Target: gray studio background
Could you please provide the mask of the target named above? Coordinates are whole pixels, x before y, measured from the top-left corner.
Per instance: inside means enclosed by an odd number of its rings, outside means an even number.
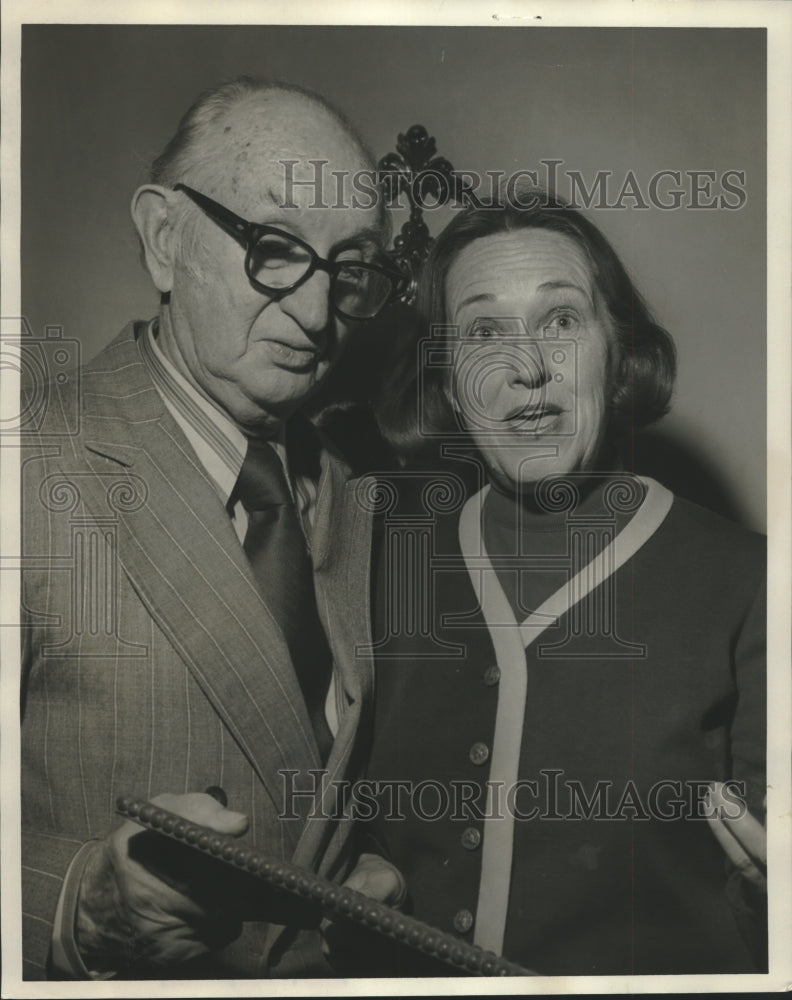
[[[94,355],[129,319],[153,316],[158,304],[141,266],[128,210],[130,196],[189,104],[205,86],[243,72],[280,78],[317,89],[347,112],[379,156],[394,148],[397,133],[421,122],[437,140],[439,152],[460,169],[515,171],[554,157],[589,180],[601,169],[621,179],[630,168],[644,185],[660,169],[746,171],[747,204],[739,210],[600,210],[589,213],[615,245],[656,314],[677,340],[681,368],[674,410],[642,446],[643,465],[669,485],[761,531],[765,525],[765,34],[764,30],[499,27],[487,28],[55,26],[23,27],[22,72],[22,307],[37,336],[47,323],[63,325],[65,336],[81,340],[83,361]],[[441,215],[427,219],[436,229]]]

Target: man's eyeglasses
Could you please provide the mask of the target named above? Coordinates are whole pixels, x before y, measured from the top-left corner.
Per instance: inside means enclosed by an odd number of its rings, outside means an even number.
[[[405,290],[407,278],[393,266],[360,260],[362,250],[356,246],[342,247],[331,261],[321,258],[310,245],[297,237],[274,226],[249,222],[212,199],[183,184],[175,184],[174,190],[183,192],[216,223],[240,243],[246,250],[245,271],[252,284],[257,290],[277,298],[292,292],[311,277],[316,270],[323,270],[330,275],[330,300],[335,313],[346,319],[361,320],[374,318],[388,302],[396,298]]]

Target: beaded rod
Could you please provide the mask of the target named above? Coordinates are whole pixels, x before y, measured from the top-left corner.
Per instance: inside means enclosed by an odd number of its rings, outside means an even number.
[[[325,911],[342,917],[458,968],[468,975],[497,976],[531,976],[536,974],[504,958],[455,937],[349,888],[343,887],[288,862],[274,859],[257,850],[240,845],[232,837],[220,834],[142,799],[122,795],[116,802],[117,811],[138,824],[246,872],[283,891],[311,900]]]

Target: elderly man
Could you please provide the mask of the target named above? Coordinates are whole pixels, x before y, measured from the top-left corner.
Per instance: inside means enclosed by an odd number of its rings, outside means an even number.
[[[24,464],[24,634],[22,701],[24,955],[26,976],[257,976],[317,974],[316,933],[299,931],[301,913],[263,892],[253,895],[197,863],[150,847],[149,835],[114,815],[114,801],[122,792],[152,798],[173,811],[337,879],[349,871],[348,822],[325,809],[310,817],[308,797],[283,797],[313,769],[325,767],[334,779],[351,775],[359,758],[356,734],[370,696],[370,664],[354,652],[368,637],[369,518],[354,500],[348,472],[298,412],[337,356],[351,324],[375,316],[398,291],[398,279],[378,254],[382,217],[375,201],[324,205],[311,184],[317,161],[346,178],[373,165],[345,119],[313,93],[244,79],[209,91],[190,109],[132,202],[132,215],[162,307],[155,321],[131,323],[93,362],[62,384],[53,383],[38,452]],[[398,875],[363,861],[352,883],[388,901],[398,892]]]

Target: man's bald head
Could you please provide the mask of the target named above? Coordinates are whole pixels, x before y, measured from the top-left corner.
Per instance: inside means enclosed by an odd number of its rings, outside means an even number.
[[[182,118],[174,135],[152,165],[149,179],[150,183],[172,186],[179,182],[195,181],[212,172],[213,160],[212,153],[217,153],[222,146],[223,137],[233,130],[233,120],[246,111],[259,108],[264,116],[268,112],[275,118],[292,114],[292,126],[297,137],[306,118],[328,119],[358,148],[361,158],[368,168],[374,169],[374,158],[357,131],[345,115],[318,94],[297,85],[248,77],[241,77],[209,89],[199,96]],[[274,139],[280,130],[273,120],[271,132]],[[294,155],[294,148],[282,151],[287,156]],[[266,129],[266,120],[262,120],[262,127]]]
[[[244,200],[257,200],[264,192],[274,204],[282,204],[290,197],[285,185],[286,170],[278,164],[297,161],[295,176],[315,177],[310,161],[343,162],[350,171],[375,171],[375,158],[348,118],[320,95],[297,85],[243,76],[204,91],[183,116],[172,138],[151,166],[149,182],[171,188],[182,182],[222,201],[230,193]],[[181,259],[198,277],[203,249],[197,231],[200,212],[188,201],[182,205],[181,219],[174,219]],[[380,223],[384,232],[388,230],[384,209],[380,210]],[[263,193],[263,167],[270,182]],[[274,176],[281,182],[273,186]]]

